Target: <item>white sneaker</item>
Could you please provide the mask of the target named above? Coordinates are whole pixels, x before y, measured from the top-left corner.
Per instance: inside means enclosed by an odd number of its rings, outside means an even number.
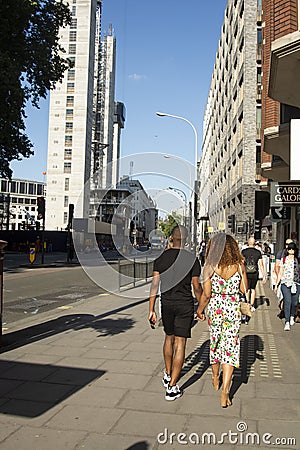
[[[165,388],[167,388],[170,382],[171,378],[171,376],[164,371],[164,373],[163,377],[162,382]]]
[[[286,322],[284,327],[284,331],[290,331],[290,323],[288,322]]]
[[[256,310],[254,306],[251,306],[251,312],[255,312]]]
[[[292,315],[290,318],[290,326],[293,326],[295,323],[294,317]]]
[[[166,390],[165,399],[169,401],[172,401],[182,396],[182,392],[179,387],[180,386],[176,385],[171,387],[169,385]]]

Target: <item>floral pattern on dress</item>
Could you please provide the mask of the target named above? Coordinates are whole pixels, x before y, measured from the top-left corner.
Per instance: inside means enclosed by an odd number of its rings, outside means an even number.
[[[207,308],[208,323],[210,331],[210,364],[216,363],[229,364],[235,367],[239,367],[239,358],[240,350],[239,331],[241,322],[240,299],[239,290],[241,275],[237,272],[228,279],[224,279],[215,272],[211,278],[212,288],[211,298]]]

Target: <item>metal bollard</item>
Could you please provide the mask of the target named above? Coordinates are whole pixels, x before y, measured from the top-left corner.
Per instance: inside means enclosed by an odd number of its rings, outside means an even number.
[[[0,345],[2,341],[2,324],[3,306],[3,279],[4,259],[4,249],[7,244],[7,241],[0,240],[0,300],[1,304],[0,309]]]

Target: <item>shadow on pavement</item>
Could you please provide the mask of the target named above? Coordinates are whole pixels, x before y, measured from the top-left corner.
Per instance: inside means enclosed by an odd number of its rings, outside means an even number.
[[[247,384],[248,382],[252,365],[255,363],[256,359],[262,360],[263,356],[258,353],[264,350],[264,343],[261,337],[257,335],[246,335],[241,340],[241,352],[240,369],[234,371],[234,375],[233,380],[230,391],[230,397],[233,398],[235,394],[241,386],[243,384]]]
[[[190,371],[195,365],[199,365],[194,374],[186,381],[184,383],[181,387],[183,390],[187,388],[200,379],[208,368],[210,364],[209,363],[209,339],[201,345],[201,347],[194,350],[186,357],[184,366],[181,372],[180,378]]]
[[[148,450],[149,448],[149,444],[145,441],[141,441],[139,442],[138,442],[129,447],[128,447],[124,450]]]
[[[18,362],[0,361],[0,414],[7,414],[32,418],[36,417],[44,413],[88,384],[104,375],[106,371],[77,368],[73,368],[62,366],[47,364],[39,364]]]
[[[112,319],[106,317],[109,316],[114,315],[143,303],[148,302],[148,298],[146,299],[140,300],[96,316],[92,314],[79,314],[67,315],[39,324],[28,327],[14,332],[8,333],[3,335],[0,350],[0,354],[46,338],[63,332],[70,329],[79,330],[89,328],[93,328],[100,333],[99,336],[115,335],[126,331],[134,326],[135,322],[132,318],[120,318]]]

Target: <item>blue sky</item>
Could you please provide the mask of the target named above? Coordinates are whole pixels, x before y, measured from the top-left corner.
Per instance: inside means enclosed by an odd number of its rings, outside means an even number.
[[[125,128],[122,133],[121,148],[121,157],[133,154],[153,152],[176,155],[194,163],[194,134],[190,126],[182,121],[174,119],[157,117],[155,111],[161,111],[187,118],[194,124],[198,132],[199,142],[199,155],[201,150],[203,116],[212,72],[227,0],[212,0],[208,2],[201,0],[103,0],[103,11],[102,30],[107,32],[109,23],[112,23],[117,44],[116,100],[124,102],[127,113]],[[48,114],[48,100],[42,100],[40,110],[27,107],[27,133],[34,144],[35,156],[12,164],[14,177],[44,180],[42,173],[46,169]],[[129,173],[129,169],[124,168],[124,173]]]

